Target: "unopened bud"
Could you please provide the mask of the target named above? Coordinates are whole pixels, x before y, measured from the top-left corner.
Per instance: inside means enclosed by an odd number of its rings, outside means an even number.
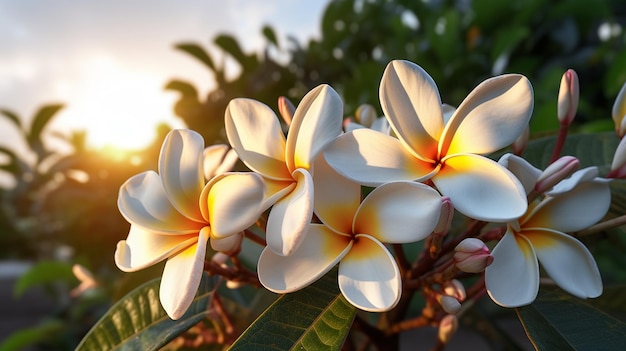
[[[460,302],[464,301],[466,297],[466,292],[464,287],[462,283],[455,279],[453,279],[443,284],[443,290],[445,294],[453,297]]]
[[[438,331],[438,338],[441,343],[445,344],[449,342],[452,337],[456,332],[458,328],[458,319],[455,315],[447,315],[442,318],[439,324]]]
[[[455,297],[446,295],[437,295],[437,300],[440,304],[442,306],[443,310],[450,314],[455,314],[459,312],[461,308],[461,304]]]
[[[626,81],[620,91],[614,103],[612,110],[612,116],[615,126],[616,132],[621,139],[626,133]]]
[[[449,197],[445,196],[441,198],[441,207],[439,220],[433,231],[435,233],[439,233],[444,234],[448,232],[450,228],[454,213],[454,208],[451,201]]]
[[[612,162],[610,171],[607,176],[607,178],[626,178],[626,138],[622,138],[615,152]]]
[[[455,253],[453,257],[453,261],[458,269],[464,272],[471,273],[478,273],[484,271],[484,269],[492,263],[494,259],[490,252],[489,248],[480,240],[476,238],[466,238],[457,245],[455,249]]]
[[[528,143],[530,134],[529,127],[527,126],[519,137],[514,141],[512,145],[513,153],[518,156],[522,154],[526,147]]]
[[[536,182],[534,189],[537,193],[542,193],[549,190],[562,180],[568,177],[578,169],[580,165],[580,161],[576,157],[570,156],[563,156],[548,166],[539,177]]]
[[[222,252],[216,252],[212,257],[211,261],[212,260],[215,263],[223,267],[227,266],[226,265],[227,260],[228,261],[229,257],[228,255]]]
[[[288,127],[290,125],[294,115],[296,109],[292,102],[287,98],[284,96],[280,96],[278,99],[278,107],[281,117]]]
[[[561,81],[558,97],[558,104],[557,113],[559,122],[562,126],[566,126],[570,125],[574,118],[577,110],[579,99],[579,82],[578,77],[575,71],[569,68],[563,75]]]
[[[357,109],[355,113],[355,118],[356,122],[366,127],[371,127],[378,117],[375,109],[372,105],[366,104],[361,104]]]

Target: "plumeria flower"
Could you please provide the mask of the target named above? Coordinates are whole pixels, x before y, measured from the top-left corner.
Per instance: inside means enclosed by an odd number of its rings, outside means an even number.
[[[355,129],[365,128],[369,128],[386,134],[390,134],[391,130],[389,124],[387,120],[384,116],[380,117],[377,114],[374,107],[368,104],[361,104],[357,109],[355,116],[355,122],[349,119],[346,124],[344,128],[346,132],[351,131]]]
[[[361,191],[359,185],[342,178],[325,178],[333,174],[321,158],[316,167],[315,212],[322,223],[310,225],[302,243],[290,256],[281,256],[266,247],[261,253],[258,264],[259,281],[269,290],[278,293],[288,293],[304,288],[328,272],[338,263],[338,281],[341,292],[351,304],[365,311],[385,311],[395,307],[401,295],[401,276],[394,258],[383,243],[407,243],[423,239],[431,233],[439,220],[441,197],[434,189],[423,184],[414,182],[391,182],[376,188],[360,203]]]
[[[507,170],[496,162],[481,155],[493,152],[509,145],[519,137],[528,124],[533,106],[533,92],[529,81],[523,76],[515,74],[504,75],[486,80],[473,90],[446,121],[438,90],[433,80],[421,67],[406,61],[392,61],[385,70],[380,87],[380,98],[383,111],[398,139],[367,129],[358,129],[339,137],[325,149],[324,156],[330,165],[340,173],[352,180],[365,185],[375,186],[392,180],[411,180],[424,181],[430,179],[444,196],[448,196],[457,210],[470,217],[488,221],[507,221],[521,216],[527,207],[523,189],[515,177]]]
[[[204,139],[194,131],[182,129],[172,131],[166,136],[161,149],[157,172],[147,171],[131,177],[121,186],[118,199],[118,206],[122,215],[131,225],[127,239],[119,242],[115,254],[115,263],[124,272],[133,272],[166,260],[160,287],[160,301],[168,315],[173,319],[179,319],[189,307],[198,288],[204,267],[204,261],[211,230],[207,205],[209,192],[205,190],[205,173],[210,175],[223,170],[223,166],[231,167],[234,162],[224,147],[219,146],[211,148],[204,153]],[[228,252],[238,248],[242,238],[240,233],[235,232],[220,238],[211,238],[210,245],[214,250]],[[234,189],[228,194],[224,195],[226,201],[241,194]],[[262,183],[259,183],[258,199],[263,199]],[[254,196],[247,193],[245,195],[252,198]],[[246,179],[239,179],[245,184]],[[254,178],[249,177],[253,183]]]
[[[491,298],[500,305],[507,307],[517,307],[533,302],[538,292],[540,279],[539,262],[555,283],[569,293],[581,298],[591,298],[599,296],[602,292],[601,277],[594,259],[586,247],[579,241],[566,233],[581,230],[594,224],[606,214],[610,204],[610,192],[607,180],[597,177],[598,171],[596,167],[590,167],[578,171],[556,185],[542,198],[537,198],[530,204],[527,213],[515,221],[510,222],[505,234],[492,251],[494,262],[485,269],[486,287]],[[531,192],[541,172],[523,159],[510,154],[504,156],[500,161],[520,176],[527,192]]]
[[[312,217],[314,188],[312,174],[312,163],[322,148],[341,133],[343,105],[339,96],[329,85],[320,85],[307,94],[296,109],[286,139],[282,132],[278,118],[268,106],[255,100],[241,98],[232,100],[227,108],[225,125],[229,142],[246,165],[261,176],[267,189],[264,203],[258,206],[259,214],[273,204],[267,223],[266,234],[268,247],[279,255],[288,255],[297,248],[307,230],[308,225]],[[222,237],[221,228],[215,228],[215,236]]]

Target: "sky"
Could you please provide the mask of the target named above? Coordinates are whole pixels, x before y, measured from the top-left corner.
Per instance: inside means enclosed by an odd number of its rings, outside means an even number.
[[[202,97],[212,85],[211,72],[191,57],[172,48],[176,43],[194,42],[209,48],[216,34],[229,33],[235,36],[246,50],[257,50],[263,47],[262,26],[268,24],[272,26],[284,44],[287,34],[303,42],[319,36],[321,16],[328,0],[291,1],[287,0],[256,1],[252,0],[185,0],[177,1],[155,0],[19,0],[0,0],[0,107],[18,113],[27,123],[41,105],[62,102],[64,107],[51,123],[50,130],[68,134],[72,130],[85,129],[93,147],[102,147],[108,144],[123,148],[142,147],[154,137],[154,125],[163,121],[174,127],[183,127],[182,122],[172,114],[172,107],[179,95],[162,89],[173,78],[186,80],[198,87]],[[19,147],[14,126],[0,116],[0,146]]]

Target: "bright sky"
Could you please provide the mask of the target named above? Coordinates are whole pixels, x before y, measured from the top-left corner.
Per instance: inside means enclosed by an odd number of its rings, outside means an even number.
[[[180,1],[158,0],[54,0],[0,0],[0,108],[8,109],[28,120],[42,104],[60,102],[66,105],[51,125],[52,129],[68,134],[69,130],[86,129],[94,146],[113,144],[119,147],[139,147],[152,140],[155,123],[163,121],[175,127],[183,125],[170,112],[178,94],[163,91],[163,87],[172,77],[191,81],[204,94],[211,85],[212,78],[208,70],[188,55],[173,49],[173,44],[181,42],[195,42],[207,47],[217,34],[227,32],[235,35],[246,50],[261,48],[264,41],[260,31],[264,24],[271,24],[284,43],[288,34],[304,42],[311,37],[318,37],[321,16],[328,0],[291,1],[287,0],[256,1],[252,0],[188,0]],[[13,126],[0,117],[0,146],[18,147]]]

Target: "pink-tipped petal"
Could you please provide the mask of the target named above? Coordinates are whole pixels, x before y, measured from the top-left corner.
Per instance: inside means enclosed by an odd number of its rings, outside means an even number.
[[[487,291],[492,300],[498,304],[505,307],[517,307],[529,304],[535,300],[539,287],[539,268],[536,255],[528,239],[508,231],[492,251],[494,262],[485,269],[485,283]]]
[[[176,320],[182,317],[192,303],[199,286],[203,271],[207,242],[209,238],[209,231],[207,227],[206,229],[199,232],[197,243],[169,258],[166,262],[162,277],[159,294],[161,303],[164,309],[170,318]]]
[[[202,221],[202,217],[198,206],[198,200],[204,184],[203,156],[204,148],[204,141],[201,135],[194,131],[185,129],[180,129],[169,132],[164,141],[162,146],[158,163],[159,172],[165,191],[174,207],[176,207],[180,213],[195,221]]]
[[[442,105],[437,86],[433,80],[420,66],[408,61],[394,60],[387,65],[380,83],[379,95],[383,112],[397,136],[405,143],[414,155],[426,161],[432,161],[436,159],[437,154],[437,143],[444,128],[443,122]]]
[[[324,156],[329,165],[343,176],[363,185],[377,186],[389,181],[402,180],[416,180],[420,181],[428,178],[434,170],[434,164],[423,162],[416,158],[403,146],[399,140],[388,135],[369,129],[358,129],[349,133],[343,134],[330,143],[324,151]]]
[[[459,106],[445,128],[439,147],[441,155],[448,155],[466,153],[484,154],[496,151],[513,143],[521,134],[528,125],[533,109],[533,92],[531,84],[525,76],[514,74],[507,74],[486,80],[476,87]]]
[[[324,146],[342,133],[343,105],[340,96],[329,86],[324,84],[315,88],[305,95],[296,110],[288,133],[286,151],[286,159],[289,170],[293,171],[298,168],[309,169],[315,157]]]
[[[578,240],[566,234],[550,230],[536,229],[534,230],[524,230],[523,234],[528,238],[532,245],[542,266],[546,272],[554,281],[559,286],[571,294],[580,298],[594,298],[600,296],[602,292],[602,282],[600,274],[594,258],[585,246]]]
[[[232,235],[222,238],[211,237],[210,242],[211,248],[216,251],[221,252],[228,253],[232,253],[238,250],[241,246],[243,238],[243,233],[237,233]]]
[[[368,234],[385,243],[406,243],[421,240],[431,233],[439,221],[441,206],[441,197],[437,191],[430,187],[421,183],[411,182],[390,182],[382,185],[371,192],[363,201],[357,212],[354,223],[354,233]]]
[[[278,293],[289,293],[305,287],[312,283],[329,271],[345,254],[353,246],[350,237],[339,235],[322,224],[311,224],[307,234],[299,247],[295,249],[291,255],[287,256],[276,255],[268,246],[262,251],[258,263],[258,273],[260,282],[269,290]]]
[[[166,235],[155,232],[145,230],[133,225],[131,225],[127,239],[118,242],[114,256],[117,267],[124,272],[134,272],[143,269],[159,262],[181,250],[197,243],[197,234],[175,235]]]
[[[306,170],[298,169],[294,172],[294,176],[297,180],[297,184],[293,191],[278,201],[272,208],[268,217],[266,232],[267,246],[277,254],[287,256],[296,249],[303,240],[312,217],[313,211],[314,192],[312,176]]]
[[[262,103],[251,99],[238,98],[232,100],[227,107],[225,115],[225,127],[228,139],[231,145],[236,151],[242,161],[252,170],[272,179],[290,179],[291,175],[285,163],[285,148],[286,142],[278,119],[275,114],[269,107]]]
[[[517,156],[513,154],[507,153],[499,159],[498,163],[509,170],[520,182],[524,188],[527,194],[534,189],[537,180],[542,173],[542,171],[532,165],[527,161],[521,157]]]
[[[506,222],[520,217],[526,212],[527,206],[526,194],[524,189],[517,178],[502,166],[487,158],[477,155],[457,155],[446,159],[443,167],[432,179],[442,195],[450,197],[455,209],[469,217],[485,221],[500,222]]]
[[[181,214],[170,202],[166,193],[159,175],[152,171],[147,171],[129,178],[120,188],[118,199],[118,208],[125,219],[131,223],[148,230],[152,230],[166,234],[183,234],[194,233],[200,230],[205,224],[200,222],[193,221]]]
[[[394,258],[381,242],[368,235],[356,235],[356,241],[350,251],[341,261],[339,265],[338,279],[341,292],[350,303],[362,310],[373,312],[380,312],[392,309],[398,302],[401,296],[402,284],[400,273]]]
[[[315,171],[313,176],[314,184],[314,211],[319,219],[328,226],[341,233],[352,233],[352,225],[353,219],[361,199],[361,186],[341,176],[330,167],[323,157],[318,157],[315,162],[314,167]]]

